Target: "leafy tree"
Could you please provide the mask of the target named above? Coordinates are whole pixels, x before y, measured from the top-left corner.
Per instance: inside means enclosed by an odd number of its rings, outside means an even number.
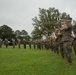
[[[64,12],[60,14],[60,19],[66,19],[71,16],[65,12]]]
[[[23,30],[19,31],[21,30],[16,30],[16,32],[15,30],[16,38],[20,38],[22,40],[24,38],[27,40],[25,41],[29,41],[30,40],[30,36],[29,36],[27,31]]]
[[[32,19],[34,23],[33,22],[34,29],[34,33],[37,27],[38,30],[40,27],[40,31],[41,30],[43,35],[45,35],[49,36],[51,34],[55,27],[56,21],[57,23],[57,18],[58,18],[60,13],[59,13],[58,9],[52,8],[47,9],[49,10],[39,8],[39,19],[36,17]]]
[[[36,28],[35,27],[35,31],[34,29],[31,34],[32,34],[34,40],[35,39],[43,37],[42,36],[42,31],[40,29]]]
[[[15,32],[16,36],[17,39],[21,34],[20,30],[16,30]]]
[[[21,32],[22,37],[23,36],[27,36],[28,35],[27,31],[23,30]]]
[[[13,37],[15,37],[14,31],[8,26],[6,25],[2,25],[4,26],[0,26],[0,37],[3,39],[7,38],[10,39]]]
[[[34,31],[33,29],[32,36],[36,38],[37,38],[42,35],[48,36],[52,34],[51,33],[55,30],[57,26],[56,23],[57,23],[59,19],[66,19],[70,16],[68,15],[64,12],[65,13],[60,13],[59,10],[54,8],[44,9],[39,8],[39,14],[37,18],[36,16],[32,19],[33,21]]]

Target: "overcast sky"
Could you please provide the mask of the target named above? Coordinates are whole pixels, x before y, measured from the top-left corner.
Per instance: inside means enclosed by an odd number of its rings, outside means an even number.
[[[39,12],[39,8],[43,8],[47,9],[51,7],[55,7],[57,9],[61,12],[65,12],[69,14],[70,14],[71,17],[75,20],[76,20],[76,8],[75,10],[76,6],[76,0],[0,0],[0,26],[2,26],[4,24],[8,25],[10,27],[15,31],[16,30],[23,30],[24,29],[25,30],[30,34],[34,28],[33,27],[32,22],[33,24],[32,18],[35,18],[33,17],[38,16]]]

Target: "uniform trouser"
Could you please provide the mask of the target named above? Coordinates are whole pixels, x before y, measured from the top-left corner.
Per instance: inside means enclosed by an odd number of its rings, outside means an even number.
[[[50,46],[47,42],[45,46],[46,50],[50,49]]]
[[[20,44],[18,44],[19,49],[20,48]]]
[[[13,45],[13,48],[15,48],[15,45]]]
[[[59,47],[58,45],[56,50],[57,54],[59,54]]]
[[[8,44],[6,44],[6,49],[8,46]]]
[[[72,61],[71,55],[72,51],[72,42],[65,42],[64,41],[63,46],[67,59],[67,61],[71,63]]]
[[[1,43],[0,45],[0,49],[2,47]]]
[[[76,45],[73,45],[75,56],[76,54]]]
[[[56,41],[54,41],[53,44],[53,49],[54,53],[60,54],[59,53],[59,43]]]
[[[59,54],[59,48],[58,47],[60,46],[56,45],[54,47],[54,52],[58,54]]]
[[[29,44],[29,48],[31,49],[31,44]]]
[[[60,51],[62,58],[64,58],[64,54],[65,54],[63,47],[63,43],[60,43],[59,47],[60,45]]]
[[[34,49],[36,49],[36,45],[34,43]]]
[[[15,43],[13,43],[13,48],[15,48]]]
[[[53,52],[53,44],[51,44],[51,49]]]
[[[54,40],[52,43],[52,52],[53,50],[55,54],[56,53],[55,49],[56,51],[55,47],[56,47]]]
[[[24,49],[26,49],[26,44],[24,44]]]
[[[42,50],[41,49],[41,44],[38,44],[38,49]]]
[[[73,45],[75,56],[76,54],[76,40],[73,41]]]
[[[41,48],[43,49],[43,44],[41,44]]]

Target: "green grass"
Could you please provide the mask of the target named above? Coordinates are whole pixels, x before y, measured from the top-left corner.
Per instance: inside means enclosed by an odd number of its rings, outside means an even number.
[[[69,65],[70,64],[66,64],[66,57],[65,59],[61,59],[61,56],[54,53],[50,50],[37,50],[39,49],[34,50],[32,47],[32,49],[26,48],[28,49],[24,49],[22,46],[21,49],[18,49],[17,46],[14,50],[12,47],[8,47],[7,50],[4,46],[3,48],[0,48],[0,75],[76,75],[76,56],[75,56],[73,52],[72,54],[73,64]]]

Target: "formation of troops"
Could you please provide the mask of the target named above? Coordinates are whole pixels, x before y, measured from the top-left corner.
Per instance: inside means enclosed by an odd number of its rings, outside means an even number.
[[[64,59],[65,56],[67,58],[67,62],[70,63],[72,63],[72,51],[74,48],[74,52],[76,56],[76,46],[75,48],[76,44],[76,27],[72,26],[71,22],[72,20],[73,19],[69,18],[68,19],[64,21],[63,25],[59,26],[59,22],[57,23],[57,27],[55,31],[54,30],[54,34],[53,32],[52,35],[43,40],[44,39],[38,39],[31,41],[28,42],[29,48],[31,49],[33,45],[34,50],[35,49],[41,49],[39,50],[44,49],[49,50],[49,49],[53,51],[53,52],[59,54],[57,55],[61,54],[61,57]],[[12,40],[12,45],[14,49],[15,47],[15,43],[17,43],[17,44],[20,49],[20,47],[22,43],[25,50],[27,46],[25,45],[27,45],[26,40],[24,37],[22,41],[18,38],[16,42],[15,39],[14,38],[10,39]],[[8,39],[6,38],[5,37],[4,44],[6,47],[7,49],[8,45]],[[0,37],[0,49],[2,46],[2,40]],[[74,33],[72,36],[72,31]]]

